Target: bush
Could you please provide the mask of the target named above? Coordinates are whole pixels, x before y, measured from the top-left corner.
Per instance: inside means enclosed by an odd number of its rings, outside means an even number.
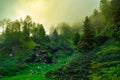
[[[25,64],[26,63],[23,63],[17,62],[16,58],[13,58],[7,57],[5,58],[0,58],[0,76],[4,77],[8,76],[12,76],[17,74],[19,72],[27,67]]]
[[[108,40],[108,37],[103,35],[99,35],[95,37],[95,41],[97,45],[100,45],[104,43]]]

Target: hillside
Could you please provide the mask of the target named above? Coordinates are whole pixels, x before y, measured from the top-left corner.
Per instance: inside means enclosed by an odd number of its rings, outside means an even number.
[[[84,53],[80,53],[70,61],[64,66],[63,66],[60,68],[53,71],[49,71],[46,75],[46,77],[50,78],[50,80],[59,80],[57,79],[62,80],[120,80],[120,42],[112,40],[110,40],[108,41],[102,45],[96,48],[91,51],[86,52]]]
[[[83,80],[81,79],[86,80],[119,80],[120,78],[120,46],[120,42],[118,41],[112,40],[108,40],[102,45],[97,47],[90,51],[82,53],[76,53],[72,55],[67,57],[68,58],[62,58],[58,60],[58,61],[53,64],[37,63],[29,63],[27,64],[27,68],[23,70],[15,76],[11,77],[4,78],[0,79],[1,80],[35,80]]]
[[[54,63],[52,64],[38,63],[29,63],[27,64],[27,68],[23,70],[22,69],[19,73],[18,72],[16,76],[14,76],[10,77],[2,78],[0,80],[50,80],[47,78],[45,78],[45,75],[48,71],[57,69],[58,68],[61,66],[65,65],[66,63],[67,65],[67,61],[68,62],[77,55],[76,53],[72,55],[67,57],[68,58],[62,58],[58,60]]]
[[[71,6],[70,9],[71,10],[76,6],[75,10],[71,11],[69,12],[73,16],[69,16],[62,17],[70,11],[67,9],[62,9],[64,7],[57,0],[53,1],[54,0],[48,2],[47,0],[43,1],[44,0],[24,0],[20,0],[20,4],[22,1],[24,5],[29,4],[34,5],[32,9],[36,9],[31,13],[37,13],[38,15],[39,9],[39,4],[42,11],[46,12],[42,17],[45,17],[43,22],[38,18],[43,18],[36,15],[25,15],[23,11],[20,19],[13,15],[14,20],[7,18],[7,16],[0,21],[0,33],[1,31],[0,38],[0,80],[120,80],[120,13],[120,0],[99,0],[100,9],[94,9],[94,11],[91,15],[87,15],[89,11],[88,12],[88,8],[80,8],[81,6],[82,0],[78,3],[74,0],[67,0],[67,3]],[[79,22],[71,18],[75,18],[76,10],[80,12],[78,18],[81,16],[82,10],[86,12],[83,19],[82,16]],[[54,5],[51,5],[53,3],[59,5],[55,8],[55,12],[51,12]],[[55,21],[55,24],[48,28],[49,24],[52,24],[55,18],[59,19]],[[43,8],[42,2],[47,3],[45,8]],[[0,1],[0,3],[5,2],[9,2],[6,0]],[[65,17],[69,21],[74,21],[70,23],[65,20]],[[34,16],[40,21],[35,21]],[[62,11],[56,10],[59,7]],[[60,16],[58,16],[57,13],[63,14]],[[48,16],[49,22],[46,21]],[[46,6],[50,4],[52,7]],[[37,4],[35,6],[34,1]],[[16,9],[17,4],[14,8]],[[18,10],[18,12],[22,10]],[[62,12],[66,11],[66,13]],[[55,16],[53,17],[49,15]],[[42,12],[39,13],[42,14]],[[78,5],[73,5],[76,4]],[[70,5],[69,2],[70,1]],[[24,19],[23,16],[24,15]]]

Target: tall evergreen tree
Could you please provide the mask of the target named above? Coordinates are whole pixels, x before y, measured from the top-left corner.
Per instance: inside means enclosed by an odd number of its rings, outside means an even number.
[[[113,16],[111,16],[112,14],[111,10],[112,11],[111,7],[111,3],[110,0],[101,0],[100,3],[100,8],[101,12],[105,19],[106,23],[111,22],[113,21],[109,18],[111,17]]]
[[[23,23],[23,31],[24,39],[27,40],[29,39],[30,35],[30,29],[32,25],[32,20],[30,16],[27,16]]]
[[[119,40],[120,40],[120,1],[118,0],[112,0],[111,2],[112,12],[113,22],[114,26],[111,27],[111,32],[113,38],[114,36],[114,39]]]
[[[42,24],[37,24],[37,26],[33,29],[32,34],[32,39],[38,44],[39,44],[44,47],[44,48],[48,46],[49,45],[47,45],[49,41],[49,37],[47,36],[44,28]]]
[[[95,46],[94,39],[94,31],[92,27],[91,23],[88,17],[86,17],[84,23],[83,28],[84,28],[83,32],[84,32],[82,36],[81,37],[81,38],[78,43],[78,48],[79,52],[81,50],[88,50],[92,48],[93,48],[94,44]]]
[[[59,36],[57,29],[55,29],[52,34],[52,39],[54,42],[58,42]]]
[[[119,15],[120,11],[120,1],[118,0],[101,0],[101,11],[104,16],[106,21],[105,20],[106,24],[105,31],[104,30],[104,35],[108,36],[109,38],[113,38],[117,40],[120,40],[120,13]]]
[[[112,0],[111,2],[112,12],[113,20],[115,23],[119,23],[120,21],[120,1],[118,0]]]
[[[53,53],[55,53],[59,48],[59,44],[58,46],[59,42],[59,35],[57,29],[54,29],[53,33],[51,35],[51,39],[50,37],[51,43],[51,48]]]

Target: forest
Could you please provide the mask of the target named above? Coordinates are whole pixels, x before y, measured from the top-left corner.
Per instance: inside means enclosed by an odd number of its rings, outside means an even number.
[[[63,22],[59,23],[57,26],[53,26],[50,28],[50,32],[51,33],[47,34],[44,28],[44,25],[33,21],[31,17],[28,14],[24,20],[22,19],[13,21],[9,19],[4,19],[0,21],[0,26],[2,30],[0,34],[0,80],[120,80],[120,1],[118,0],[100,0],[100,8],[99,10],[95,9],[92,15],[88,16],[85,17],[84,21],[81,22],[71,26],[67,23]]]

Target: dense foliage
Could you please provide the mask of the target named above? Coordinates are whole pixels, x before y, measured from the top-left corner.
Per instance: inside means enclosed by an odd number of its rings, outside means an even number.
[[[120,78],[120,24],[120,4],[119,0],[101,0],[100,3],[100,11],[96,10],[95,9],[93,13],[91,16],[87,16],[83,22],[82,24],[76,24],[72,26],[66,23],[61,23],[54,27],[51,27],[51,31],[47,35],[43,25],[42,24],[33,22],[31,17],[30,16],[26,16],[25,20],[18,20],[12,21],[8,19],[3,19],[5,20],[0,21],[0,25],[3,29],[2,34],[0,34],[0,76],[1,80],[23,80],[23,78],[31,80],[40,80],[39,77],[42,80],[119,80]],[[11,76],[16,76],[14,77],[9,77]],[[4,78],[4,77],[8,77],[9,78]]]

